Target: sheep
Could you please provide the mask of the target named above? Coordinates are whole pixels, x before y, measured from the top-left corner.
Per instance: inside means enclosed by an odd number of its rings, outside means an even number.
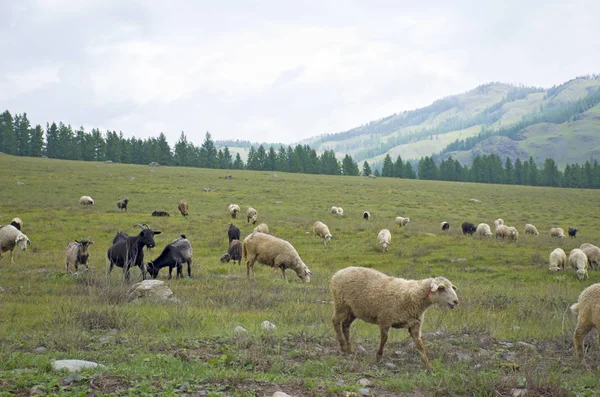
[[[580,249],[575,248],[570,252],[568,260],[571,265],[576,271],[577,279],[582,280],[589,277],[587,270],[587,266],[588,260],[586,254]]]
[[[440,229],[443,231],[448,231],[450,227],[450,224],[448,222],[444,221],[440,223]]]
[[[473,234],[479,237],[491,237],[493,234],[489,225],[485,223],[480,223],[477,227],[475,233]]]
[[[24,225],[22,220],[20,218],[16,217],[12,219],[10,225],[14,226],[18,231],[22,230],[23,226]]]
[[[232,260],[234,261],[238,261],[238,265],[241,265],[242,255],[242,242],[239,240],[232,240],[229,247],[228,252],[221,256],[220,261],[222,263],[228,262]]]
[[[378,233],[377,240],[378,238],[378,242],[382,247],[382,252],[386,252],[388,251],[391,239],[391,234],[389,230],[387,229],[383,229]]]
[[[585,365],[583,346],[584,339],[593,327],[600,330],[600,308],[599,304],[600,300],[600,283],[596,283],[584,289],[579,296],[577,303],[570,306],[571,311],[577,314],[577,325],[574,334],[574,343],[579,361]]]
[[[600,266],[600,248],[594,245],[587,243],[585,243],[580,246],[580,248],[586,255],[588,259],[588,265],[593,269],[598,269]]]
[[[530,224],[526,224],[524,228],[525,228],[525,232],[526,234],[539,235],[539,233],[537,229],[534,225]]]
[[[496,238],[500,238],[504,239],[510,236],[511,233],[508,227],[509,226],[503,225],[505,224],[501,224],[496,227],[495,234]]]
[[[247,212],[247,220],[248,224],[252,219],[252,224],[255,224],[257,220],[257,210],[252,207],[248,207]]]
[[[333,296],[333,312],[332,321],[342,352],[351,353],[351,346],[349,333],[352,322],[357,318],[372,324],[378,324],[380,328],[381,338],[376,358],[379,362],[382,358],[383,350],[388,338],[389,328],[407,328],[413,340],[423,362],[429,371],[434,370],[428,360],[421,337],[421,329],[424,319],[424,314],[427,309],[434,304],[453,309],[459,302],[456,292],[457,288],[445,277],[428,278],[420,280],[409,280],[392,277],[373,269],[358,267],[349,267],[338,271],[333,275],[330,284],[330,290]]]
[[[89,246],[95,242],[87,239],[81,239],[69,243],[66,248],[65,257],[65,261],[66,273],[69,273],[69,264],[73,265],[75,270],[75,274],[77,274],[79,265],[85,265],[86,269],[89,270],[87,262],[89,258]]]
[[[95,201],[89,196],[81,196],[79,200],[79,203],[82,205],[94,205],[95,203]]]
[[[503,225],[504,223],[503,219],[499,218],[494,221],[494,224],[496,229],[499,225]]]
[[[151,215],[151,216],[156,217],[170,217],[170,214],[168,212],[164,211],[162,211],[154,210]]]
[[[228,207],[228,211],[231,218],[235,219],[237,215],[240,211],[240,207],[236,204],[230,204]]]
[[[363,219],[365,220],[369,220],[371,217],[370,213],[368,211],[364,211],[363,214]]]
[[[24,252],[30,244],[29,238],[22,232],[12,225],[4,225],[0,227],[0,259],[2,259],[3,253],[10,250],[11,254],[11,263],[15,265],[14,258],[14,254],[13,250],[17,247],[21,248]]]
[[[514,242],[516,243],[518,238],[519,234],[516,228],[512,226],[510,226],[509,228],[508,226],[509,233],[508,238],[509,236],[509,241]]]
[[[229,228],[228,229],[228,234],[229,244],[231,244],[232,240],[240,240],[240,229],[235,226],[234,224],[230,224]]]
[[[256,227],[254,228],[254,232],[259,232],[267,234],[270,234],[269,231],[268,225],[265,223],[261,223]]]
[[[328,226],[322,222],[318,221],[314,223],[313,228],[313,233],[315,237],[319,236],[326,246],[326,241],[330,241],[333,236],[330,232]]]
[[[188,212],[189,206],[187,200],[183,199],[184,200],[181,200],[178,206],[178,210],[179,210],[182,216],[188,216]]]
[[[127,199],[119,199],[117,202],[117,207],[118,209],[127,211],[127,207],[129,200]]]
[[[295,249],[289,242],[271,235],[258,232],[254,232],[243,240],[242,250],[243,256],[246,260],[247,270],[247,277],[250,278],[250,271],[254,277],[254,263],[257,261],[265,265],[273,267],[276,274],[279,267],[285,280],[286,278],[285,269],[292,269],[303,282],[310,282],[311,271],[304,263]]]
[[[337,215],[337,213],[338,207],[336,206],[332,206],[330,210],[331,212],[331,214],[336,215]]]
[[[550,236],[553,237],[561,238],[565,238],[564,230],[561,228],[551,228],[550,231]]]
[[[406,217],[397,216],[395,219],[395,224],[398,225],[399,228],[404,227],[410,222],[410,218]]]
[[[168,266],[169,268],[168,280],[172,279],[172,272],[173,268],[176,268],[176,278],[183,278],[182,268],[184,263],[187,263],[187,269],[188,277],[191,277],[192,253],[192,247],[190,242],[183,233],[179,238],[175,240],[166,246],[158,257],[147,264],[147,271],[152,277],[156,279],[161,268]]]
[[[462,228],[463,235],[468,235],[466,234],[472,235],[474,234],[476,230],[476,226],[473,223],[469,222],[463,222],[461,225],[461,230]]]
[[[565,252],[560,248],[556,248],[550,253],[549,258],[549,271],[554,272],[564,270],[565,266],[567,262],[567,257]]]
[[[570,238],[576,238],[576,234],[578,230],[579,229],[569,227],[568,230],[568,234]]]
[[[107,254],[110,264],[106,275],[108,279],[114,265],[123,268],[125,280],[129,281],[130,269],[133,266],[138,266],[142,272],[142,278],[146,279],[146,268],[143,264],[143,260],[144,254],[142,249],[146,246],[152,249],[155,245],[154,236],[160,234],[160,231],[153,231],[147,224],[138,225],[142,230],[138,235],[125,237],[119,232],[115,237],[116,242],[108,249]]]
[[[336,211],[336,215],[341,216],[343,216],[344,212],[343,208],[341,207],[337,207]]]

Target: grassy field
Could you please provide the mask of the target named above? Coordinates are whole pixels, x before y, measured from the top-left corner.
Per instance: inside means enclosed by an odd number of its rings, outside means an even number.
[[[597,395],[600,391],[600,352],[595,331],[588,335],[586,356],[592,370],[578,366],[571,339],[575,320],[566,310],[584,288],[600,280],[600,273],[591,270],[589,280],[578,282],[571,268],[559,276],[547,272],[548,254],[558,246],[567,252],[585,242],[600,243],[600,231],[594,211],[600,206],[598,191],[452,183],[378,178],[316,176],[278,173],[172,168],[20,158],[0,155],[2,174],[0,194],[0,225],[19,215],[32,244],[27,252],[15,252],[15,266],[7,256],[0,261],[0,396],[44,394],[69,395],[112,395],[266,396],[279,389],[294,396],[359,395],[361,378],[370,380],[369,396],[488,396],[511,395],[512,388],[525,387],[529,396]],[[459,288],[460,305],[453,311],[434,307],[426,313],[422,338],[436,372],[427,374],[406,330],[392,330],[381,364],[374,361],[379,339],[379,328],[356,320],[351,331],[356,353],[345,357],[339,351],[330,319],[332,310],[328,283],[333,272],[348,266],[370,266],[391,275],[416,279],[443,274]],[[194,248],[193,278],[166,281],[181,303],[168,305],[126,303],[121,269],[114,270],[107,285],[105,255],[117,230],[136,234],[135,223],[146,223],[163,234],[156,236],[157,247],[146,254],[148,259],[157,257],[163,247],[184,232]],[[228,207],[229,203],[255,207],[273,234],[291,242],[314,274],[308,285],[288,271],[289,282],[274,277],[270,269],[258,265],[255,280],[246,280],[245,265],[221,264],[218,259],[227,250]],[[499,216],[522,233],[516,244],[464,237],[459,229],[462,221],[491,223]],[[70,240],[91,237],[90,271],[75,276],[64,272],[64,250]],[[86,371],[75,377],[51,370],[51,360],[68,358],[89,360],[104,364],[107,368]],[[326,247],[309,233],[316,219],[327,223],[335,238]],[[554,226],[579,228],[577,239],[551,240],[547,231]],[[392,242],[389,253],[381,253],[375,238],[381,228],[392,230]],[[190,217],[184,218],[177,213],[177,203],[184,198],[190,202]],[[80,195],[92,195],[97,205],[86,209],[77,204]],[[246,237],[254,228],[241,217],[233,221]],[[407,227],[400,230],[393,223],[397,214],[412,218]],[[115,205],[118,198],[129,198],[129,212],[120,214]],[[522,229],[525,223],[536,224],[541,236],[527,236]],[[328,214],[332,204],[345,208],[343,218]],[[151,218],[154,208],[172,213],[170,218]],[[441,234],[438,224],[444,220],[452,224],[449,233]],[[266,319],[278,327],[268,333],[259,326]],[[365,209],[374,217],[367,222],[360,219]],[[239,324],[249,331],[240,335],[233,330]],[[141,278],[139,270],[132,269],[132,279]],[[158,277],[166,280],[165,268]]]

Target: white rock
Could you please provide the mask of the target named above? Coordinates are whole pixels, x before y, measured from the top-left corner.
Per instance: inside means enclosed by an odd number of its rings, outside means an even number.
[[[276,325],[266,320],[261,323],[261,328],[267,330],[275,329],[276,327]]]
[[[236,326],[234,330],[234,332],[239,333],[246,333],[247,331],[244,327],[240,326]]]
[[[157,302],[178,302],[178,300],[173,294],[172,290],[161,280],[143,280],[143,281],[135,284],[131,287],[128,296],[130,301],[141,300],[147,300]]]
[[[275,392],[272,396],[273,397],[292,397],[292,396],[284,392],[279,391]]]
[[[94,362],[82,360],[70,359],[65,360],[57,360],[52,362],[53,369],[58,370],[66,369],[71,372],[76,372],[88,368],[98,368],[96,367],[106,368],[105,366]]]
[[[362,386],[370,386],[371,384],[371,383],[367,378],[363,378],[358,381],[358,383]]]

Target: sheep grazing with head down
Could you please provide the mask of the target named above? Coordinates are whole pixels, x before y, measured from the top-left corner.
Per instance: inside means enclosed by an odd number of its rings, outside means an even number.
[[[489,225],[485,223],[480,223],[477,227],[475,232],[474,235],[478,237],[489,237],[493,236],[493,234]]]
[[[22,230],[23,226],[24,225],[22,220],[20,218],[16,217],[12,219],[10,225],[14,226],[18,231]]]
[[[421,329],[424,319],[424,312],[434,304],[453,309],[459,302],[456,292],[456,288],[450,281],[443,277],[430,278],[419,280],[409,280],[392,277],[373,269],[358,267],[348,267],[337,272],[333,275],[330,284],[334,309],[332,321],[342,352],[351,353],[350,332],[350,327],[353,321],[358,318],[366,322],[379,325],[381,338],[376,357],[378,361],[382,358],[383,350],[388,338],[389,328],[407,328],[427,369],[433,371],[432,367],[428,360],[421,337]]]
[[[337,207],[336,211],[336,215],[339,216],[343,216],[344,212],[343,208],[341,207]]]
[[[363,218],[364,220],[368,220],[372,217],[371,216],[370,212],[366,211],[364,211],[363,214]]]
[[[73,265],[76,274],[78,270],[79,265],[84,265],[88,271],[89,269],[87,262],[89,258],[89,253],[88,249],[91,244],[94,244],[94,242],[87,239],[82,239],[69,243],[66,248],[65,261],[66,273],[69,273],[69,265]]]
[[[332,206],[330,210],[331,214],[336,215],[337,215],[337,213],[338,207],[336,206]]]
[[[571,265],[576,271],[577,279],[582,280],[589,277],[587,269],[588,261],[587,257],[584,252],[580,249],[574,249],[569,253],[568,261]]]
[[[331,240],[331,238],[333,238],[332,234],[331,234],[327,225],[320,221],[316,221],[313,226],[313,233],[315,237],[320,237],[322,241],[326,244],[326,242]]]
[[[230,204],[228,207],[228,212],[231,217],[231,218],[235,219],[240,211],[240,209],[239,205],[235,204]]]
[[[550,236],[552,237],[561,238],[565,238],[565,234],[563,229],[561,228],[551,228],[550,231]]]
[[[597,270],[600,266],[600,248],[594,245],[588,243],[584,243],[579,248],[585,253],[588,260],[588,264],[590,268]]]
[[[262,232],[260,233],[270,234],[268,226],[266,223],[262,223],[260,224],[254,228],[253,232]]]
[[[503,225],[504,223],[503,219],[499,218],[495,220],[494,223],[495,228],[496,228],[500,225]]]
[[[257,210],[252,207],[248,207],[247,212],[247,221],[249,224],[251,220],[253,225],[254,224],[257,222]]]
[[[287,280],[285,274],[285,269],[292,269],[303,282],[310,282],[310,277],[312,274],[295,249],[289,242],[271,235],[255,232],[245,238],[242,245],[242,252],[243,256],[246,260],[247,270],[247,277],[250,278],[250,273],[254,274],[254,263],[257,262],[274,268],[274,272],[277,273],[277,269],[281,269],[283,278]]]
[[[154,210],[151,215],[151,216],[156,217],[170,217],[170,214],[167,212],[166,211]]]
[[[448,222],[444,221],[440,223],[440,229],[443,231],[448,231],[450,227],[450,224]]]
[[[515,227],[511,226],[509,228],[508,226],[509,234],[509,241],[514,242],[516,243],[518,239],[519,233]]]
[[[15,227],[11,225],[4,225],[0,227],[0,259],[2,259],[3,253],[10,250],[11,254],[11,263],[14,264],[14,255],[13,250],[17,247],[21,248],[24,252],[30,244],[29,238],[23,233]]]
[[[561,271],[565,268],[567,261],[567,257],[565,252],[561,248],[557,248],[551,252],[549,256],[549,271],[554,272]]]
[[[389,230],[387,229],[383,229],[378,233],[377,240],[378,238],[378,242],[382,247],[382,252],[386,252],[388,251],[391,240],[391,234]]]
[[[464,222],[461,224],[461,228],[464,236],[468,234],[472,236],[475,232],[476,231],[476,227],[473,223],[469,222]]]
[[[502,224],[497,227],[495,232],[496,238],[500,238],[505,239],[512,242],[516,242],[518,238],[518,231],[513,227],[509,227],[503,224]]]
[[[96,204],[95,203],[94,200],[89,196],[81,196],[79,200],[79,204],[87,206]]]
[[[127,199],[119,199],[117,202],[117,208],[121,210],[127,211],[127,207],[129,200]]]
[[[189,206],[187,200],[183,199],[179,202],[178,209],[179,210],[182,216],[188,216],[188,215]]]
[[[526,224],[524,228],[525,228],[525,232],[526,234],[539,235],[539,233],[537,229],[534,225],[530,224]]]
[[[228,252],[221,256],[220,261],[222,263],[233,261],[238,261],[238,265],[241,265],[242,255],[242,242],[238,240],[232,240],[229,247]]]
[[[406,217],[397,216],[395,219],[395,224],[398,225],[399,228],[404,227],[410,222],[410,218]]]

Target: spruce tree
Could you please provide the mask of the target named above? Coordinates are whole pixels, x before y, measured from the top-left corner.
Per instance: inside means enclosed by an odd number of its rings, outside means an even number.
[[[14,155],[16,152],[16,141],[14,129],[14,121],[12,116],[8,110],[0,114],[0,152],[3,152],[7,154]]]
[[[364,161],[363,165],[362,174],[363,176],[367,176],[367,177],[371,175],[371,169],[367,161]]]

